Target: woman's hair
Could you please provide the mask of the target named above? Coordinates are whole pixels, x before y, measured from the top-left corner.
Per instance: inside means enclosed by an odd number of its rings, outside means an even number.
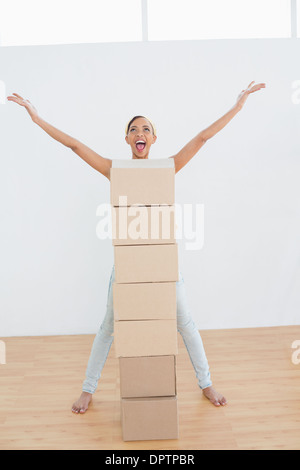
[[[134,116],[128,123],[126,126],[125,131],[126,136],[127,134],[131,124],[132,124],[134,120],[138,118],[142,118],[147,119],[150,123],[152,127],[153,134],[156,135],[156,130],[154,125],[150,119],[144,116]]]

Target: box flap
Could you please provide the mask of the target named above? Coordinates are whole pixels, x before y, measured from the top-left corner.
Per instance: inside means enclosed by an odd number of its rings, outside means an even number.
[[[165,158],[157,159],[159,158],[144,159],[138,160],[140,159],[134,159],[112,159],[112,168],[175,168],[174,158]]]

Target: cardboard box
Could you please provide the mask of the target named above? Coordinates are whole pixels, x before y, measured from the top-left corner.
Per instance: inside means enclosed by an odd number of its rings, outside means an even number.
[[[178,415],[177,396],[173,397],[147,398],[125,398],[121,399],[121,415],[123,438],[124,441],[143,440],[170,439],[178,439],[179,434],[178,425]]]
[[[176,297],[176,282],[165,282],[119,283],[113,282],[113,299],[114,317],[115,321],[126,320],[176,319],[177,310]]]
[[[120,283],[149,282],[178,281],[179,277],[178,270],[178,245],[177,244],[147,245],[142,245],[114,246],[115,274],[115,282]]]
[[[133,204],[140,204],[144,205],[161,204],[171,205],[175,203],[175,168],[116,168],[112,167],[110,171],[110,198],[112,206],[130,206]]]
[[[120,383],[120,392],[122,398],[146,397],[172,396],[176,396],[176,367],[175,356],[152,356],[148,357],[119,357]]]
[[[178,355],[177,330],[177,324],[176,320],[155,320],[133,321],[114,321],[114,335],[115,351],[116,357],[133,357],[150,356],[173,355]]]
[[[129,207],[116,207],[112,206],[112,237],[113,245],[159,244],[168,243],[176,243],[175,230],[176,232],[175,215],[175,205],[157,205],[145,206],[141,205],[137,206],[133,205]]]
[[[175,168],[174,158],[162,158],[140,159],[129,159],[112,159],[112,168]]]

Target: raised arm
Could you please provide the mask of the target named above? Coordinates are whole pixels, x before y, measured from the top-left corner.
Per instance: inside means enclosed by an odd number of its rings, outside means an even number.
[[[236,102],[232,108],[225,114],[220,118],[205,129],[200,132],[189,142],[175,155],[169,158],[174,158],[175,166],[175,173],[176,173],[187,164],[206,142],[207,140],[211,138],[224,128],[243,107],[250,93],[260,90],[261,88],[265,88],[265,83],[261,83],[253,86],[254,82],[253,80],[249,85],[246,90],[242,90],[238,97]]]
[[[8,101],[13,101],[20,105],[25,107],[33,122],[37,124],[50,136],[70,149],[79,156],[91,166],[109,179],[110,179],[110,170],[112,161],[101,156],[85,145],[76,139],[54,127],[39,116],[36,109],[29,100],[26,100],[14,92],[13,95],[7,97]]]

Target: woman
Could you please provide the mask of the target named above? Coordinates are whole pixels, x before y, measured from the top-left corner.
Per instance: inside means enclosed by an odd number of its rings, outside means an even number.
[[[212,387],[208,363],[203,346],[201,337],[190,315],[185,292],[184,279],[179,271],[179,279],[176,283],[177,311],[177,327],[182,336],[194,368],[199,386],[205,396],[216,406],[227,404],[226,398]],[[76,413],[83,413],[87,410],[93,394],[96,390],[100,376],[113,340],[113,313],[112,286],[114,279],[114,266],[113,266],[110,278],[107,302],[106,314],[94,341],[86,372],[86,378],[83,384],[82,392],[78,400],[72,405],[72,411]],[[38,114],[36,109],[29,100],[26,100],[16,93],[12,96],[8,96],[7,99],[25,107],[32,120],[53,138],[72,150],[90,165],[110,180],[110,169],[112,165],[112,160],[101,156],[79,141],[54,127],[42,119]],[[249,95],[265,87],[264,83],[255,85],[253,80],[247,88],[240,93],[234,106],[224,115],[208,127],[200,132],[175,155],[168,158],[174,158],[175,174],[184,167],[205,143],[228,124],[231,120],[243,107]],[[143,116],[136,116],[127,124],[125,140],[131,148],[133,159],[148,159],[151,145],[155,143],[157,138],[155,129],[151,121]]]

